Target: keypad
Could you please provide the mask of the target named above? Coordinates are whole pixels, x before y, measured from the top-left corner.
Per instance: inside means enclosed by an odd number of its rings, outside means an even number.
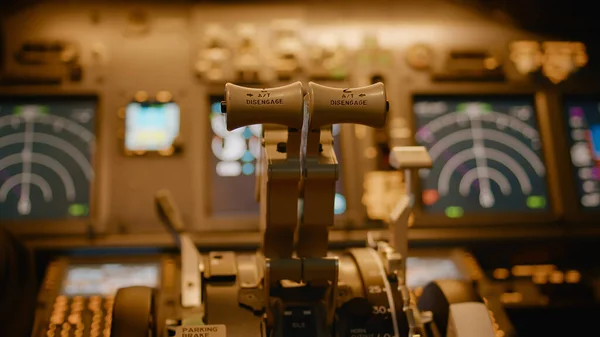
[[[56,298],[50,318],[48,328],[45,335],[39,337],[109,337],[112,320],[112,313],[114,301],[114,297],[110,296],[88,296],[90,297],[79,296],[69,297],[61,295]]]

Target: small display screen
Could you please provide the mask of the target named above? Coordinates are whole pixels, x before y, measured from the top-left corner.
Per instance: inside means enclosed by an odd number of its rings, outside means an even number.
[[[180,124],[180,112],[179,107],[175,102],[163,103],[146,103],[130,102],[126,108],[126,119],[125,148],[130,151],[157,151],[169,149],[179,134]]]
[[[90,215],[90,193],[94,175],[92,160],[95,147],[95,123],[96,99],[79,97],[13,98],[0,98],[0,223],[5,220],[41,220],[84,219]]]
[[[221,106],[222,96],[212,96],[211,101],[211,111],[209,116],[212,133],[210,143],[212,153],[210,163],[210,168],[212,172],[212,185],[211,210],[213,215],[218,216],[259,214],[259,205],[255,198],[255,180],[256,162],[260,155],[261,146],[260,141],[262,130],[262,125],[255,125],[244,127],[231,131],[227,130],[225,115],[221,113]]]
[[[564,103],[570,153],[571,162],[573,166],[579,201],[582,209],[598,211],[600,207],[600,99],[587,97],[567,97]]]
[[[227,131],[225,115],[221,113],[221,106],[222,96],[212,96],[210,100],[211,104],[210,121],[212,132],[210,143],[211,149],[212,190],[211,207],[212,214],[217,216],[224,215],[246,215],[259,213],[259,205],[254,196],[255,190],[255,179],[256,161],[260,157],[262,125],[255,125],[244,127],[231,131]],[[344,214],[346,210],[346,199],[344,195],[342,174],[341,173],[336,186],[336,192],[334,210],[337,215]],[[336,124],[333,128],[334,148],[339,163],[340,171],[342,166],[341,145],[340,133],[341,127]]]
[[[550,209],[546,183],[546,170],[542,152],[542,145],[533,96],[418,96],[414,98],[414,110],[417,130],[416,141],[427,148],[433,162],[433,168],[419,171],[421,182],[423,207],[426,212],[445,215],[450,218],[459,218],[466,214],[485,213],[542,213]]]
[[[137,286],[158,287],[160,274],[159,265],[150,263],[144,264],[116,264],[103,264],[73,265],[68,268],[67,274],[62,287],[61,293],[68,296],[112,295],[116,294],[117,290],[124,287]]]
[[[413,288],[422,287],[435,280],[457,280],[464,279],[464,275],[459,270],[457,266],[453,260],[449,258],[417,257],[409,257],[407,260],[407,270],[406,281],[409,288]]]

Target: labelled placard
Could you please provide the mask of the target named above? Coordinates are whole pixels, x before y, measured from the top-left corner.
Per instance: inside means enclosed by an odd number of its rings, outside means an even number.
[[[226,337],[226,325],[184,325],[176,328],[176,337]]]

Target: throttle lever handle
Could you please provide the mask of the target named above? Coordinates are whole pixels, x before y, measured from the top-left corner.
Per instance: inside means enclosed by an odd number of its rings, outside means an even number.
[[[386,94],[384,84],[380,82],[372,85],[356,88],[334,88],[310,82],[308,85],[308,93],[310,120],[310,130],[314,130],[335,124],[340,124],[347,123],[364,125],[376,128],[381,128],[385,126],[389,105]]]
[[[285,86],[261,89],[244,87],[228,83],[225,86],[225,101],[222,102],[222,110],[227,116],[226,121],[227,129],[231,131],[240,127],[256,124],[273,124],[286,126],[289,128],[300,130],[303,124],[304,98],[304,94],[303,87],[301,82],[296,82]]]

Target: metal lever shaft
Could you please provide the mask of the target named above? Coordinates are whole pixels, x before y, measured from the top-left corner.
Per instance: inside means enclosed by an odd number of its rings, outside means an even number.
[[[204,269],[202,258],[195,245],[189,233],[186,233],[180,212],[168,190],[159,190],[155,196],[155,203],[159,216],[163,223],[172,235],[180,250],[181,256],[181,305],[185,308],[200,308],[203,302],[202,293],[202,273]]]

